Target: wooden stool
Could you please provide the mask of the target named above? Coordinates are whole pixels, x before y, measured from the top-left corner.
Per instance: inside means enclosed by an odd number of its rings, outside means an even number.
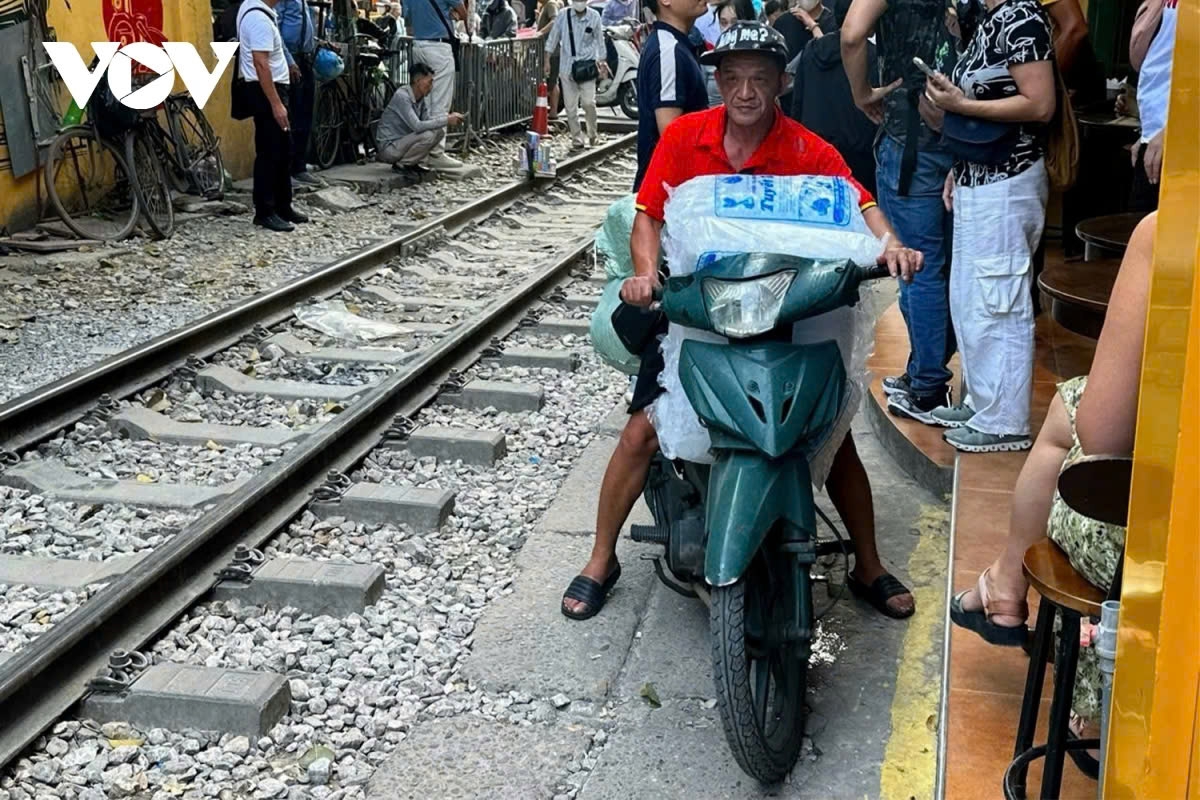
[[[1080,625],[1082,616],[1098,617],[1105,593],[1084,579],[1071,565],[1065,553],[1048,538],[1031,546],[1023,557],[1023,573],[1041,597],[1015,744],[1014,758],[1005,773],[1003,787],[1006,800],[1020,800],[1025,797],[1025,785],[1029,762],[1045,756],[1040,798],[1052,800],[1060,796],[1063,766],[1067,750],[1099,749],[1099,739],[1069,739],[1069,722],[1079,651]],[[1037,724],[1048,654],[1053,641],[1056,612],[1061,615],[1062,624],[1055,657],[1055,674],[1047,743],[1035,747],[1033,743]]]

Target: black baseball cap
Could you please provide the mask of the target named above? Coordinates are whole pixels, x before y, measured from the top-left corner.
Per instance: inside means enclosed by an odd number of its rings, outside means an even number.
[[[700,58],[701,63],[707,66],[718,66],[724,56],[731,53],[761,53],[775,59],[781,69],[786,69],[788,62],[788,49],[783,35],[773,28],[757,22],[747,21],[738,21],[721,34],[713,50],[705,52]]]

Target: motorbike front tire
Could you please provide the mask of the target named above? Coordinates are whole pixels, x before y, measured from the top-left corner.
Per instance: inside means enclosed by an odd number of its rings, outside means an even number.
[[[787,776],[800,754],[806,721],[807,670],[811,643],[807,641],[781,644],[767,654],[768,667],[764,700],[763,661],[753,657],[762,654],[762,648],[755,645],[756,638],[747,639],[747,630],[758,627],[764,600],[773,589],[778,590],[757,578],[753,569],[735,584],[714,588],[711,596],[710,623],[713,651],[713,674],[718,703],[728,743],[739,766],[750,776],[765,784],[777,783]],[[794,577],[801,585],[797,588],[808,597],[803,607],[811,610],[811,584],[806,570],[793,569]],[[786,605],[790,605],[792,593],[782,592]],[[756,561],[764,561],[761,552]]]
[[[635,79],[624,82],[618,89],[617,99],[622,112],[629,118],[635,120],[639,119],[638,99]]]

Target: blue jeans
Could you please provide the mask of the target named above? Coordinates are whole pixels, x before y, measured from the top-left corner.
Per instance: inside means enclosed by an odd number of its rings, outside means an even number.
[[[911,283],[900,283],[899,306],[907,327],[910,345],[907,373],[914,394],[919,396],[942,395],[953,375],[946,366],[956,350],[956,341],[951,321],[949,301],[949,279],[952,232],[952,218],[943,205],[942,194],[945,179],[953,164],[953,158],[947,153],[919,151],[907,196],[900,196],[899,189],[903,144],[887,135],[881,135],[876,148],[878,201],[882,210],[904,244],[923,253],[924,266]]]

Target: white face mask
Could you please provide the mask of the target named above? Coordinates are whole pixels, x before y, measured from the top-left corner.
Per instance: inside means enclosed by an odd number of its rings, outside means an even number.
[[[573,1],[571,4],[572,7],[576,12],[581,13],[585,12],[587,8],[587,4],[586,0],[580,1]]]
[[[810,12],[815,9],[821,4],[821,0],[798,0],[798,6],[806,12]]]

